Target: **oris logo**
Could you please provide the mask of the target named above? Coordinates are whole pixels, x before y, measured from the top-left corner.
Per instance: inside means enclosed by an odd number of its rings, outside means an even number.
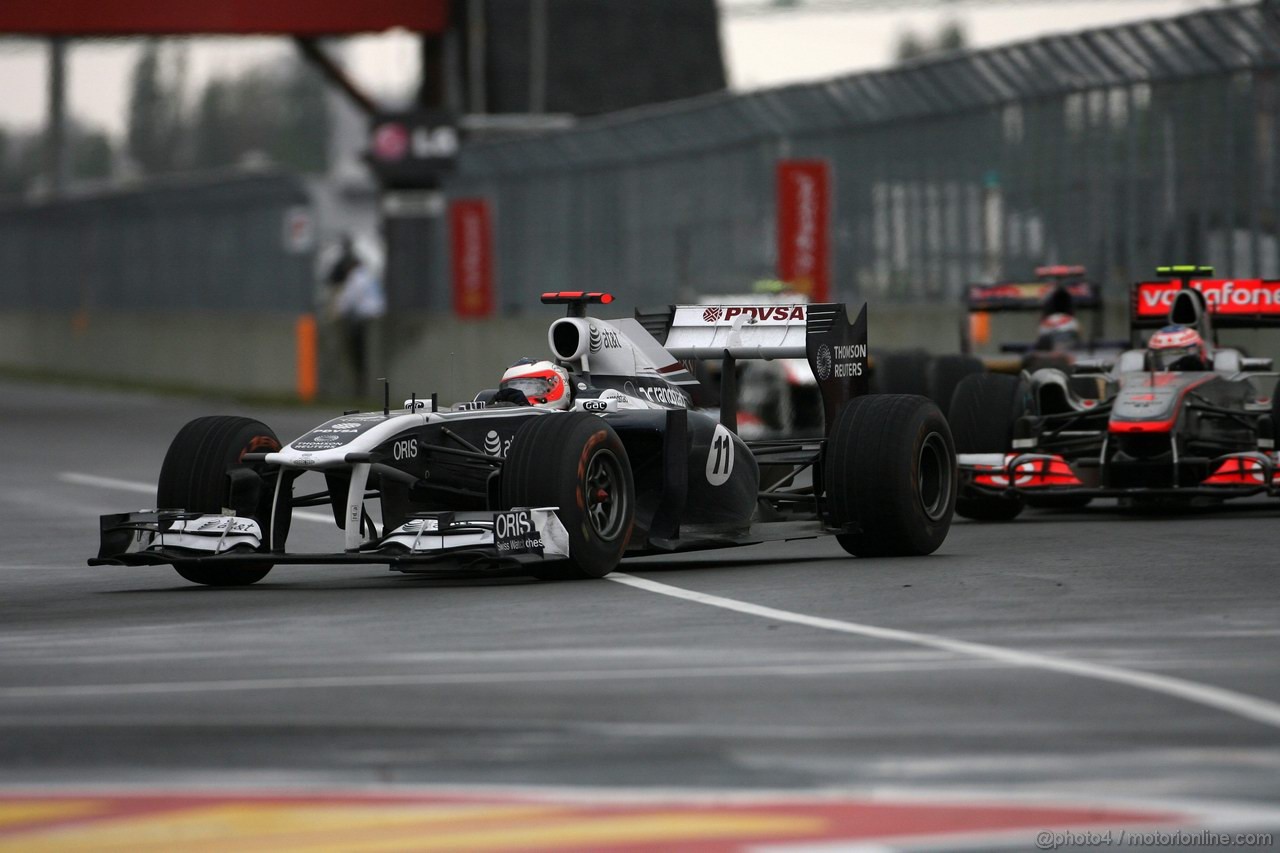
[[[393,458],[397,461],[405,460],[417,457],[418,453],[417,439],[407,439],[398,441],[393,444]]]
[[[825,381],[830,378],[832,365],[833,361],[830,347],[823,343],[818,349],[815,355],[815,370],[818,378]]]
[[[718,306],[713,306],[705,309],[702,315],[704,322],[714,323],[720,320],[724,313],[724,310]]]

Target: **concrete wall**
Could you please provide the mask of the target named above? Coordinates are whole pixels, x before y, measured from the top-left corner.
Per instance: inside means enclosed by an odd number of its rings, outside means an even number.
[[[158,313],[154,314],[81,314],[0,312],[0,367],[79,378],[267,394],[292,394],[296,388],[297,371],[295,332],[296,316],[271,314]]]
[[[76,379],[114,381],[198,390],[292,397],[298,395],[297,315],[184,313],[75,315],[62,313],[0,312],[0,368]],[[505,368],[519,356],[546,354],[546,324],[557,315],[467,323],[422,319],[402,321],[372,340],[371,377],[388,376],[396,404],[414,392],[425,396],[437,390],[443,403],[472,398],[477,389],[495,386]],[[321,322],[318,329],[318,389],[320,397],[381,401],[376,385],[356,394],[337,326]],[[403,342],[394,357],[384,357],[384,340],[391,334]]]
[[[217,391],[294,396],[298,389],[297,315],[193,312],[151,314],[0,312],[0,367],[62,376]],[[385,375],[391,380],[393,400],[398,403],[413,392],[425,397],[435,390],[443,403],[471,398],[479,389],[494,387],[507,366],[521,356],[547,356],[546,327],[562,313],[548,308],[522,315],[477,321],[421,316],[388,319],[371,344],[371,379]],[[936,352],[955,351],[957,344],[957,313],[949,306],[893,306],[870,308],[870,338],[872,349],[922,347]],[[318,328],[318,389],[321,397],[380,401],[377,384],[357,394],[345,357],[339,327],[321,321]]]
[[[156,313],[140,314],[0,313],[0,367],[89,380],[98,379],[195,390],[295,397],[298,389],[297,316],[281,314]],[[546,326],[560,314],[549,308],[524,315],[477,322],[421,316],[389,320],[372,343],[371,378],[388,376],[395,405],[415,392],[424,398],[437,391],[443,404],[471,398],[479,389],[495,387],[504,369],[519,357],[547,355]],[[921,348],[934,353],[957,352],[960,312],[952,305],[872,305],[869,310],[869,341],[872,355],[885,349]],[[378,405],[382,395],[376,382],[357,394],[347,367],[338,326],[319,324],[318,390],[320,397]],[[1031,340],[1037,319],[1035,314],[1007,314],[994,317],[992,342]],[[1256,355],[1280,356],[1280,337],[1273,331],[1224,334],[1224,344],[1243,345]],[[1125,338],[1127,330],[1122,306],[1112,306],[1107,315],[1107,338]]]

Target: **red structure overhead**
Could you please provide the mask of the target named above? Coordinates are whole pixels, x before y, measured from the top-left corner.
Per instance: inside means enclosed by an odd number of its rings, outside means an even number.
[[[185,0],[1,0],[0,5],[0,34],[49,36],[200,35],[251,35],[322,36],[383,31],[395,27],[426,33],[442,33],[448,25],[449,0],[201,0],[192,3]]]

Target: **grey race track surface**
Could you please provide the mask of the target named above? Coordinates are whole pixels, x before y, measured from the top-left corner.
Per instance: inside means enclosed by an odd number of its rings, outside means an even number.
[[[61,471],[153,484],[169,439],[191,416],[242,411],[233,405],[2,384],[0,433],[4,456],[0,520],[0,785],[118,782],[444,783],[761,788],[877,787],[1042,792],[1071,796],[1217,798],[1274,803],[1280,795],[1280,729],[1148,690],[776,621],[674,599],[608,581],[547,584],[516,578],[421,578],[366,568],[281,567],[259,586],[227,591],[190,586],[169,569],[89,569],[98,514],[150,506],[147,494],[59,480]],[[1280,703],[1280,578],[1275,557],[1278,507],[1260,501],[1220,511],[1151,519],[1098,510],[1053,515],[1033,512],[1004,527],[957,522],[939,555],[913,560],[848,560],[833,541],[809,541],[626,563],[627,573],[678,587],[817,617],[902,629],[1185,679]],[[328,414],[293,410],[260,413],[287,441]],[[333,548],[335,528],[298,521],[292,547]]]

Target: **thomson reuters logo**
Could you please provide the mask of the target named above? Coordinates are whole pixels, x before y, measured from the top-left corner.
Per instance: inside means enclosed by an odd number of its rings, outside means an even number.
[[[724,313],[724,309],[719,306],[712,306],[705,309],[702,315],[704,322],[713,323],[720,320]]]
[[[485,437],[483,447],[486,454],[493,456],[498,456],[501,454],[502,444],[498,433],[494,430],[490,430]]]
[[[830,378],[833,361],[831,349],[828,345],[822,343],[819,347],[815,355],[815,369],[819,379],[824,381]]]

